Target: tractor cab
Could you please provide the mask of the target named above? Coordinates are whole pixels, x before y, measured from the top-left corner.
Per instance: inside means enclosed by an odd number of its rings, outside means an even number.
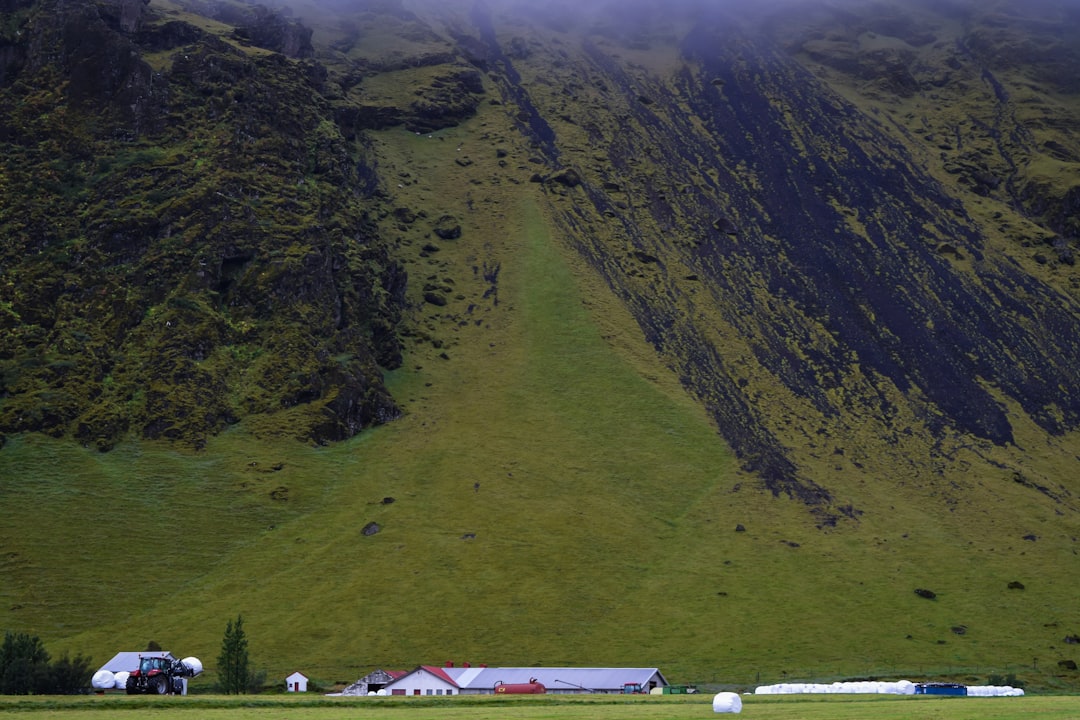
[[[640,683],[627,683],[622,686],[622,694],[644,694],[645,691]]]
[[[170,661],[163,657],[141,657],[139,668],[134,674],[148,677],[168,670],[171,665]]]

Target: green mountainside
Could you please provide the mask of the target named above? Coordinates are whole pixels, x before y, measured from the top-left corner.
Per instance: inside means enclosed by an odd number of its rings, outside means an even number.
[[[574,3],[297,0],[281,7],[230,0],[0,0],[0,628],[39,634],[52,648],[106,658],[154,642],[207,663],[209,684],[225,623],[242,612],[255,664],[275,679],[299,668],[326,687],[369,672],[453,660],[496,664],[659,666],[671,680],[726,684],[889,676],[973,679],[1011,675],[1037,689],[1076,689],[1080,618],[1074,595],[1080,527],[1080,272],[1080,6],[1066,2],[946,2]]]

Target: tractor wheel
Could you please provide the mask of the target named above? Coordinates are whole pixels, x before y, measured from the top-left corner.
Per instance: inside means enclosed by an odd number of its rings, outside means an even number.
[[[129,695],[139,694],[135,678],[129,677],[125,684],[126,693]]]
[[[153,689],[158,695],[163,695],[167,693],[169,688],[168,687],[167,679],[163,676],[159,676],[154,679]]]

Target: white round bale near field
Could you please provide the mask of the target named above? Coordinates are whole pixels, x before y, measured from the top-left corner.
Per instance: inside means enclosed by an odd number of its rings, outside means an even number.
[[[203,671],[203,664],[197,657],[187,657],[181,661],[184,665],[191,669],[193,675],[200,675]]]
[[[99,670],[92,676],[92,687],[101,690],[113,688],[115,683],[115,677],[112,672],[105,670]]]
[[[722,692],[715,695],[713,701],[713,710],[717,713],[740,713],[742,708],[742,702],[738,694],[731,692]]]
[[[115,674],[115,689],[126,689],[126,683],[128,678],[130,674],[128,671],[122,671]]]

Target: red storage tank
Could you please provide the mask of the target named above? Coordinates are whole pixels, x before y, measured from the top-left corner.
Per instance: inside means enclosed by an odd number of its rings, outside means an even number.
[[[531,678],[528,683],[504,683],[501,681],[496,682],[494,688],[495,694],[546,694],[546,687],[535,678]]]

